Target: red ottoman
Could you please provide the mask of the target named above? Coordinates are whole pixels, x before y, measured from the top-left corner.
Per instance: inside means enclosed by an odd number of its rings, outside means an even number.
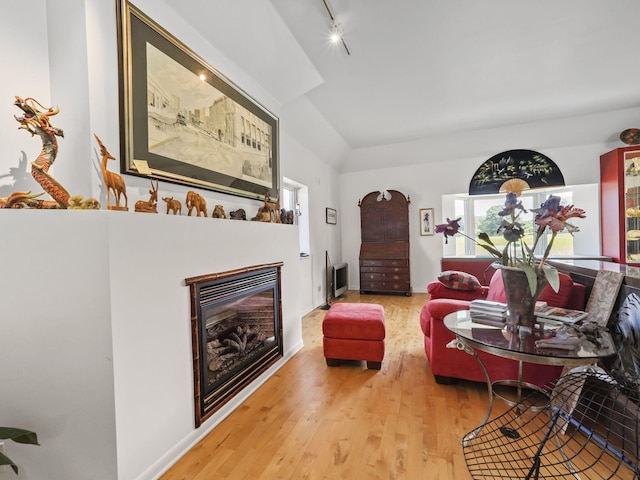
[[[366,360],[368,369],[380,369],[385,350],[384,344],[385,330],[384,308],[379,304],[356,303],[336,303],[329,309],[322,322],[323,338],[323,352],[328,366],[338,366],[341,360]]]

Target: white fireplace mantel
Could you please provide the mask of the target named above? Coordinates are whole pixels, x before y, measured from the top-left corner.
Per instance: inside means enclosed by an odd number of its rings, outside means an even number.
[[[93,479],[141,479],[154,478],[231,411],[302,346],[299,297],[300,263],[298,257],[298,235],[296,226],[230,220],[124,212],[0,210],[3,239],[0,255],[0,288],[2,303],[2,328],[0,336],[0,376],[3,380],[0,414],[0,425],[23,427],[38,432],[41,447],[7,445],[8,453],[19,465],[24,479],[56,479],[83,478],[91,470]],[[188,277],[283,261],[282,280],[284,359],[196,430],[194,426],[191,344],[189,316],[189,290],[183,280]]]

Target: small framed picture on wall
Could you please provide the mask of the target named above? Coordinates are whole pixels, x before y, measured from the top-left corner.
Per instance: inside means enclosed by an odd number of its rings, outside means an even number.
[[[334,209],[330,208],[326,208],[326,223],[329,224],[333,224],[333,225],[337,224],[337,211]]]
[[[421,208],[420,211],[420,234],[423,236],[429,236],[434,235],[434,208]]]

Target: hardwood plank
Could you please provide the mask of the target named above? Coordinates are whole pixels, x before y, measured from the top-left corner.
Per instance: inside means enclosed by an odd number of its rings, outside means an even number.
[[[316,309],[302,319],[304,348],[170,469],[161,480],[226,478],[231,479],[351,479],[355,478],[386,479],[469,479],[460,443],[462,436],[475,427],[483,417],[487,403],[486,385],[462,381],[452,385],[437,385],[430,371],[419,326],[419,312],[428,297],[425,293],[410,296],[364,295],[350,290],[343,302],[379,303],[384,306],[387,332],[385,357],[380,371],[368,370],[365,362],[348,361],[337,367],[328,367],[323,356],[321,326],[326,310]],[[494,402],[494,415],[505,409]]]

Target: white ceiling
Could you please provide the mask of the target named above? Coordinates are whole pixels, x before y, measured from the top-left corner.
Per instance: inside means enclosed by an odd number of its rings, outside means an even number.
[[[351,55],[328,41],[330,20],[322,0],[270,0],[271,9],[262,0],[225,0],[225,18],[215,17],[214,1],[182,0],[181,15],[196,12],[189,21],[201,25],[212,44],[237,60],[285,105],[310,106],[336,130],[357,160],[357,150],[407,142],[456,143],[453,139],[482,138],[485,132],[498,132],[502,129],[526,128],[535,145],[512,145],[512,149],[610,142],[626,127],[640,127],[640,62],[637,57],[640,35],[640,0],[401,0],[328,0],[338,21],[342,24]]]

